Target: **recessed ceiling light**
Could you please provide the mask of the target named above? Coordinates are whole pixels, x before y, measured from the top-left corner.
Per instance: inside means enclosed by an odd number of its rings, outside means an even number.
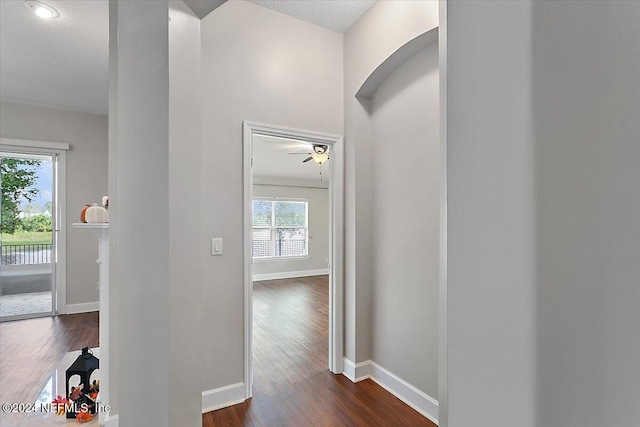
[[[26,0],[24,4],[29,9],[33,11],[37,16],[41,18],[46,19],[56,18],[60,16],[59,12],[56,9],[49,5],[37,0]]]

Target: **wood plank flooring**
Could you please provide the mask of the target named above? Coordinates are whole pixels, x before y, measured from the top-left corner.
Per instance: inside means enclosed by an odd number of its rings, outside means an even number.
[[[43,381],[47,374],[59,364],[62,358],[67,352],[80,349],[85,346],[94,347],[98,346],[99,317],[97,312],[41,318],[0,323],[0,403],[33,403],[44,386]],[[27,414],[9,414],[0,412],[0,426],[5,427],[18,427]]]
[[[370,380],[354,384],[342,375],[333,375],[327,370],[328,344],[328,284],[326,276],[306,278],[258,282],[254,284],[254,397],[245,403],[205,414],[202,418],[204,427],[241,426],[269,427],[344,426],[423,426],[434,427],[431,422]],[[98,347],[98,313],[80,314],[0,323],[0,402],[33,402],[43,386],[42,382],[45,375],[59,363],[65,353],[85,346]],[[0,426],[5,427],[18,427],[26,415],[0,413]]]
[[[334,375],[328,371],[328,276],[317,276],[306,278],[277,280],[254,283],[254,381],[253,398],[242,404],[212,412],[203,415],[203,427],[242,426],[268,427],[279,426],[385,426],[435,426],[431,422],[399,400],[371,380],[367,380],[354,384],[343,375]]]

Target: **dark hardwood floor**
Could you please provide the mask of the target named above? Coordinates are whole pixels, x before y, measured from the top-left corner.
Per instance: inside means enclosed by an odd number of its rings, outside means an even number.
[[[241,426],[271,427],[282,426],[417,426],[434,427],[432,423],[372,381],[367,380],[354,384],[342,375],[333,375],[327,370],[328,344],[328,285],[326,276],[307,278],[258,282],[254,286],[254,397],[245,403],[205,414],[202,418],[204,427]],[[0,323],[0,402],[33,402],[43,386],[44,376],[58,364],[66,352],[77,350],[84,346],[98,346],[98,313],[80,314]],[[5,427],[18,427],[26,415],[0,413],[0,426]]]
[[[67,352],[77,350],[87,346],[98,347],[99,316],[97,312],[89,313],[4,322],[0,324],[0,403],[33,403],[44,386],[44,379],[48,373],[56,367]],[[18,427],[27,414],[14,414],[0,412],[0,426],[5,427]]]
[[[268,427],[279,426],[425,426],[434,427],[432,423],[371,380],[367,380],[354,384],[343,375],[334,375],[328,371],[328,276],[318,276],[306,278],[254,282],[254,379],[253,398],[244,403],[203,415],[203,427],[242,426]]]

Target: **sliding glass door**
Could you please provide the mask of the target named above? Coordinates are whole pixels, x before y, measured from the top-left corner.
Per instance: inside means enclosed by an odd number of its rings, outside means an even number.
[[[1,213],[0,306],[0,321],[52,315],[56,312],[56,267],[58,258],[57,249],[59,227],[58,222],[58,154],[28,150],[22,151],[0,151],[0,158],[2,185]]]

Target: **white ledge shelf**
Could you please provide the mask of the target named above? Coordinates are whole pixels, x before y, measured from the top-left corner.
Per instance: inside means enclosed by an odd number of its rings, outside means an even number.
[[[71,225],[75,228],[82,229],[108,229],[109,227],[109,223],[74,223]]]

